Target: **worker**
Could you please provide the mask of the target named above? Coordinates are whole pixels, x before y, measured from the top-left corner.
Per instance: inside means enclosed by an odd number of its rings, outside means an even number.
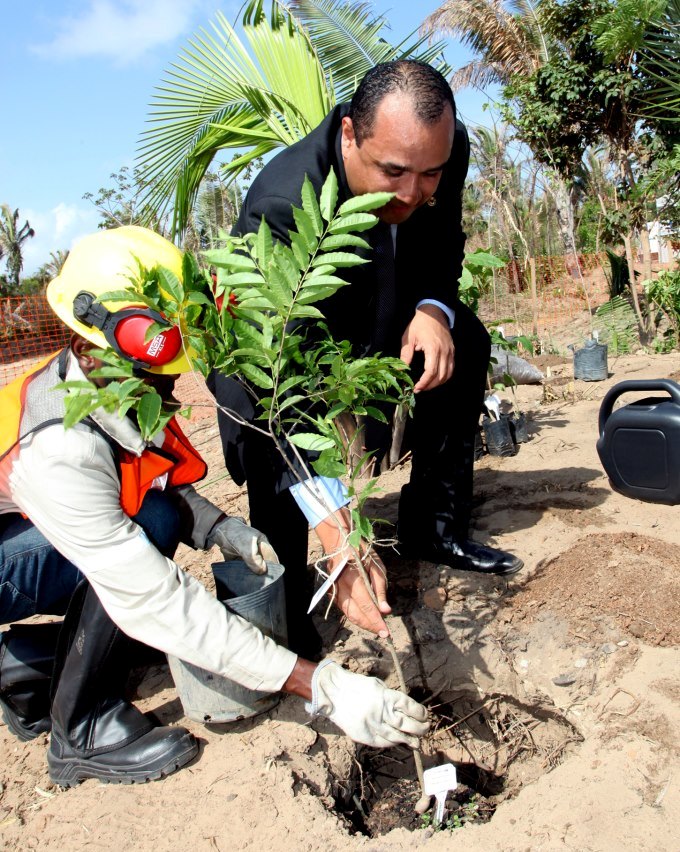
[[[135,782],[161,778],[195,758],[199,748],[194,735],[180,725],[162,725],[123,698],[127,676],[150,646],[255,690],[292,693],[306,699],[309,713],[329,718],[356,741],[381,747],[401,742],[413,746],[428,727],[426,708],[376,679],[351,673],[327,658],[317,665],[280,646],[223,605],[195,578],[181,570],[172,558],[180,541],[200,550],[218,546],[225,559],[240,558],[257,574],[278,558],[266,538],[239,518],[228,516],[192,487],[205,475],[206,465],[173,418],[153,440],[143,440],[133,409],[98,407],[73,427],[65,428],[65,381],[106,389],[112,380],[101,375],[101,350],[110,350],[132,365],[133,373],[159,394],[170,412],[177,406],[172,393],[176,376],[191,369],[189,354],[178,326],[141,303],[131,290],[128,302],[99,297],[129,288],[141,274],[148,281],[163,267],[182,281],[182,253],[169,241],[147,229],[128,226],[92,234],[76,244],[58,276],[48,285],[47,300],[57,315],[73,332],[69,345],[0,391],[0,623],[15,622],[0,637],[0,708],[10,731],[25,741],[50,730],[47,758],[50,777],[57,785],[72,786],[84,779]],[[57,623],[23,623],[29,616],[64,615]]]

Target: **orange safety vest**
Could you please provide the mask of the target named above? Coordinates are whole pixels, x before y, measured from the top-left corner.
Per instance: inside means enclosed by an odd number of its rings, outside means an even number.
[[[132,517],[140,510],[144,497],[156,478],[168,473],[167,486],[172,487],[194,483],[206,475],[207,465],[182,432],[175,418],[171,418],[165,428],[162,448],[147,447],[139,457],[121,448],[119,452],[119,463],[121,474],[121,487],[120,500],[121,506],[127,515]]]
[[[195,483],[206,475],[207,465],[185,436],[174,416],[165,427],[163,447],[148,446],[139,457],[115,444],[120,475],[120,506],[130,518],[139,512],[146,493],[152,488],[156,479],[167,474],[167,486],[172,487]],[[20,438],[20,430],[28,389],[32,382],[58,355],[52,355],[35,365],[27,372],[0,390],[0,460],[16,446]],[[42,425],[50,425],[54,420],[48,420]]]

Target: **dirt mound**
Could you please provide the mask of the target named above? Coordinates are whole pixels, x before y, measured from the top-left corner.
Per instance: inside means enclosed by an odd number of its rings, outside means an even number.
[[[562,612],[576,631],[591,633],[610,616],[623,631],[651,645],[668,646],[680,644],[680,550],[651,537],[634,533],[613,533],[587,536],[581,539],[563,553],[538,566],[536,572],[508,602],[508,606],[523,613],[526,618],[547,607]]]

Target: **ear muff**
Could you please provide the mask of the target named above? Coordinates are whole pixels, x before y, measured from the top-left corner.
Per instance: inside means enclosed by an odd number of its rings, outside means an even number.
[[[177,357],[183,347],[179,328],[168,323],[161,314],[144,306],[133,307],[111,312],[103,305],[96,301],[95,295],[86,291],[80,291],[73,300],[73,315],[85,325],[99,329],[112,349],[139,368],[158,367],[167,364]],[[146,339],[148,330],[154,324],[161,324],[166,328],[150,339]]]

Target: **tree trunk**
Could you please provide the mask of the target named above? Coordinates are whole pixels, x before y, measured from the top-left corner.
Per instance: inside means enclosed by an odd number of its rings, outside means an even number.
[[[554,171],[547,171],[547,184],[555,204],[559,232],[565,256],[565,265],[569,274],[573,274],[573,270],[577,272],[577,277],[581,277],[580,265],[575,248],[573,199],[571,189],[563,178]]]

